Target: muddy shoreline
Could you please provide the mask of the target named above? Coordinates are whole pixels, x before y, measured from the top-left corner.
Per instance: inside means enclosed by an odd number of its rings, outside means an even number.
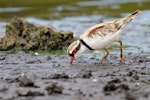
[[[29,54],[22,52],[15,54],[5,54],[1,53],[0,56],[0,99],[3,100],[42,100],[40,99],[47,100],[53,99],[58,100],[92,100],[90,99],[97,100],[146,100],[150,99],[150,86],[149,88],[150,80],[150,54],[136,54],[130,53],[126,54],[127,60],[124,64],[120,64],[118,56],[112,55],[107,59],[107,61],[102,64],[99,64],[99,59],[91,57],[87,57],[85,55],[76,60],[72,66],[68,62],[68,55],[41,55],[37,56]]]

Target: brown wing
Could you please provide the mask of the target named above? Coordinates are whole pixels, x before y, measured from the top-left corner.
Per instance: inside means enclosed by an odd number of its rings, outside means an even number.
[[[90,28],[84,32],[81,36],[81,38],[85,37],[89,36],[87,37],[92,37],[94,35],[98,35],[102,37],[106,36],[106,35],[111,33],[111,34],[117,31],[119,29],[117,27],[119,26],[113,22],[115,21],[111,21],[111,22],[104,23],[96,25]]]
[[[88,37],[92,37],[94,35],[100,35],[102,37],[106,36],[108,34],[113,34],[122,28],[129,22],[134,18],[140,14],[140,11],[136,11],[131,14],[121,19],[114,21],[107,22],[99,24],[96,25],[90,28],[83,33],[80,37],[81,38]]]

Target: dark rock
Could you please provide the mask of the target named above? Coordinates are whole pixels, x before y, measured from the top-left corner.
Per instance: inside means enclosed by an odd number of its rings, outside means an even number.
[[[76,92],[75,94],[76,96],[79,96],[79,98],[80,98],[80,96],[82,97],[82,96],[86,96],[86,94],[85,93],[83,93],[83,91],[80,90],[79,88]],[[80,100],[80,99],[79,99]]]
[[[144,60],[140,59],[139,62],[140,63],[144,62]]]
[[[46,59],[47,60],[51,60],[52,59],[51,56],[47,56]]]
[[[119,86],[118,84],[118,88],[119,88],[123,90],[129,90],[130,89],[128,85],[124,84],[120,84]]]
[[[113,91],[117,90],[118,87],[113,83],[109,83],[105,85],[103,89],[103,91]]]
[[[24,93],[23,92],[19,92],[18,95],[19,96],[27,96],[25,97],[30,96],[44,96],[44,93],[37,91],[28,91]]]
[[[132,94],[134,93],[126,93],[125,98],[125,100],[136,100],[136,97]]]
[[[126,91],[130,90],[129,86],[125,84],[119,84],[122,82],[118,79],[114,79],[116,80],[112,80],[108,82],[107,83],[103,88],[103,91],[105,95],[112,95],[110,94],[115,92],[116,93],[121,93],[122,91]]]
[[[135,80],[139,80],[139,77],[136,73],[133,77]]]
[[[121,80],[119,79],[114,79],[108,82],[109,83],[121,83]]]
[[[44,89],[48,90],[47,91],[49,95],[56,94],[62,94],[62,92],[64,88],[61,86],[60,86],[56,83],[52,83]]]
[[[63,73],[61,74],[54,74],[50,76],[50,79],[69,79],[69,76],[67,74]]]
[[[22,76],[18,78],[18,83],[19,81],[20,86],[27,87],[35,87],[33,80],[30,80],[32,79],[25,77],[27,76]]]
[[[88,78],[92,77],[92,73],[91,70],[85,70],[87,71],[81,70],[83,71],[79,72],[80,73],[76,76],[83,78]]]
[[[127,76],[132,76],[133,74],[133,72],[131,71],[129,72],[128,72]]]
[[[67,47],[72,41],[73,37],[73,33],[71,32],[60,31],[55,29],[55,28],[49,25],[45,26],[39,26],[32,23],[28,22],[25,20],[21,18],[17,17],[16,16],[13,20],[13,21],[6,25],[6,33],[5,37],[0,38],[0,50],[26,50],[24,51],[31,50],[50,50],[63,49]]]
[[[5,60],[5,57],[1,56],[0,59],[1,60]]]
[[[0,86],[0,92],[6,92],[8,89],[9,88]]]

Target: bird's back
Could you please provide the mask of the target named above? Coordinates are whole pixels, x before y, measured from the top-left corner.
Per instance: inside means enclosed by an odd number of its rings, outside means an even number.
[[[93,35],[98,34],[104,36],[108,33],[114,33],[122,28],[133,19],[140,14],[140,11],[136,11],[131,14],[125,17],[118,20],[106,22],[95,25],[86,30],[80,37],[80,38],[89,37]]]
[[[120,32],[125,25],[126,27],[127,23],[128,23],[133,19],[140,14],[140,11],[135,11],[135,12],[125,17],[118,20],[112,21],[107,22],[95,25],[86,30],[80,37],[82,39],[86,42],[91,46],[95,45],[94,49],[95,48],[98,48],[99,45],[97,44],[103,44],[104,46],[108,44],[111,43],[111,42],[119,37]],[[100,48],[104,47],[103,46],[101,47]]]

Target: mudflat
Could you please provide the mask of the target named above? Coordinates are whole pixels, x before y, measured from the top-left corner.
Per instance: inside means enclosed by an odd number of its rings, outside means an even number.
[[[120,63],[118,55],[113,55],[109,56],[105,62],[101,64],[99,63],[100,59],[93,57],[87,57],[86,54],[80,57],[73,62],[73,66],[69,64],[69,59],[67,55],[37,55],[39,56],[29,54],[22,52],[15,54],[9,54],[1,53],[0,56],[0,99],[3,100],[62,100],[71,100],[69,99],[76,100],[150,100],[150,55],[142,53],[131,53],[125,54],[126,58],[126,63]]]

